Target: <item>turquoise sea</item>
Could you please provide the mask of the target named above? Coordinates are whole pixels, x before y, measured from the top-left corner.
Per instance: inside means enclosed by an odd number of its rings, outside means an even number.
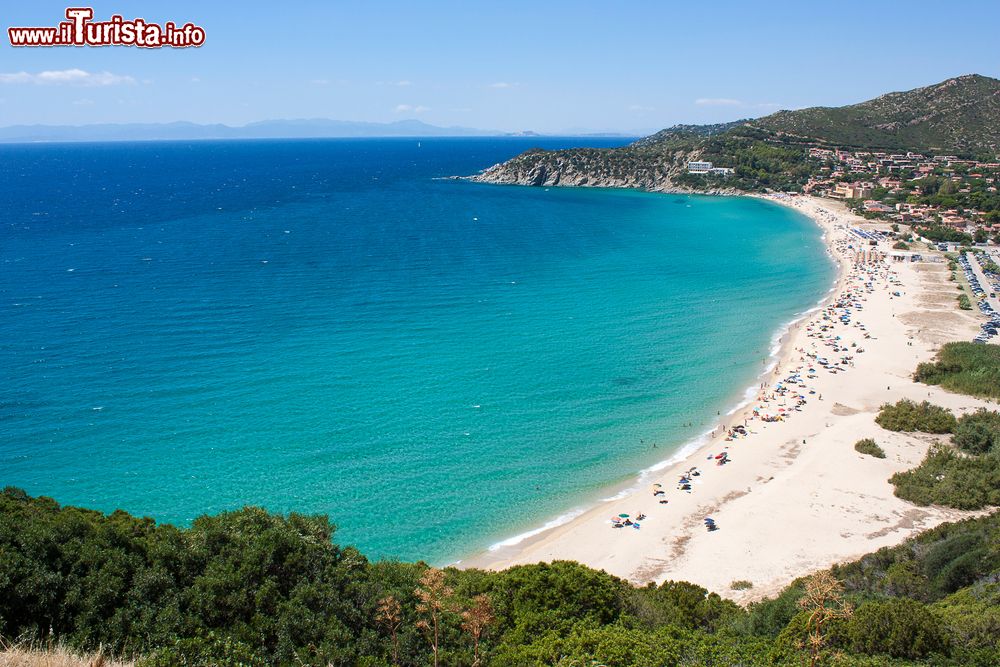
[[[0,482],[69,504],[123,510],[183,525],[200,515],[255,504],[279,512],[327,513],[339,527],[337,541],[358,545],[367,555],[445,563],[526,531],[608,495],[712,426],[718,412],[732,408],[763,368],[779,329],[826,294],[834,273],[814,224],[794,211],[753,199],[658,195],[627,191],[489,186],[439,178],[474,172],[533,146],[613,145],[621,140],[535,138],[204,142],[3,146],[0,152]]]

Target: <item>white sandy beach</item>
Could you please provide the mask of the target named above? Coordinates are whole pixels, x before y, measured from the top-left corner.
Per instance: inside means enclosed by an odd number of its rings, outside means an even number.
[[[962,413],[987,403],[912,382],[910,376],[918,362],[929,359],[944,341],[971,340],[979,328],[974,313],[957,309],[956,292],[944,262],[855,262],[859,239],[849,236],[847,225],[871,228],[836,202],[807,197],[780,199],[808,215],[824,228],[826,243],[841,265],[837,285],[821,309],[793,326],[783,340],[777,363],[754,402],[722,422],[730,428],[745,423],[747,434],[728,439],[723,429],[683,461],[655,473],[644,486],[619,499],[598,504],[570,522],[513,545],[478,555],[461,566],[502,569],[511,565],[564,559],[575,560],[638,583],[687,580],[741,602],[775,594],[794,578],[902,541],[935,525],[970,515],[954,510],[918,507],[894,497],[889,476],[918,465],[933,437],[886,432],[873,422],[880,404],[906,398],[931,401]],[[885,460],[864,456],[853,450],[855,441],[870,436],[888,453]],[[635,518],[640,512],[648,515],[639,528],[614,528],[609,518],[624,512]],[[677,487],[680,477],[693,466],[699,469],[687,492]],[[735,592],[729,584],[740,579],[752,582],[752,589]],[[731,462],[720,466],[714,457],[725,451]],[[719,530],[707,531],[704,518],[714,518]],[[653,496],[653,483],[662,484],[663,495]],[[888,242],[881,242],[877,250],[890,253]]]

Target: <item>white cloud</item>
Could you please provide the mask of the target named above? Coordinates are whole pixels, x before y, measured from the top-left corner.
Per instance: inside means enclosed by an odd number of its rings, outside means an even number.
[[[628,106],[628,111],[639,112],[649,112],[655,110],[654,107],[635,104]]]
[[[190,81],[193,83],[197,83],[201,82],[201,81],[200,77],[194,76],[195,77],[191,77]]]
[[[94,104],[94,101],[90,99],[77,99],[72,102],[72,105],[77,106],[90,106]]]
[[[52,70],[30,73],[24,71],[13,73],[0,73],[0,84],[74,85],[81,86],[107,86],[125,84],[135,84],[136,80],[132,76],[114,74],[106,71],[94,73],[75,68],[64,70]]]
[[[695,100],[695,105],[706,106],[742,106],[745,104],[741,101],[736,99],[726,98],[699,98]]]
[[[400,104],[396,106],[395,111],[397,113],[403,113],[407,112],[418,113],[423,113],[430,110],[430,108],[422,105]]]
[[[310,84],[318,86],[322,86],[329,85],[330,81],[327,79],[314,79],[310,81]]]
[[[496,82],[488,85],[489,87],[495,89],[505,89],[515,87],[519,84],[516,83],[502,82]]]
[[[412,82],[408,80],[401,80],[399,81],[393,82],[392,85],[394,85],[398,87],[407,87],[412,85]]]

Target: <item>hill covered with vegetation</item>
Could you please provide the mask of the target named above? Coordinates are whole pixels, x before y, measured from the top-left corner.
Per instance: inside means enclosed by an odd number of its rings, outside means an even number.
[[[890,93],[862,103],[841,107],[815,107],[793,111],[781,111],[763,118],[749,121],[746,125],[795,140],[801,140],[834,146],[938,153],[987,154],[994,157],[1000,149],[1000,80],[973,74],[953,78],[937,84],[908,91]]]
[[[277,516],[256,507],[199,518],[186,530],[117,512],[108,515],[72,507],[9,488],[0,493],[0,639],[60,643],[79,651],[96,650],[136,659],[139,665],[439,665],[663,667],[673,665],[800,665],[812,659],[830,665],[996,665],[1000,659],[1000,516],[941,526],[901,545],[792,584],[776,598],[742,608],[691,583],[673,582],[640,587],[569,561],[514,567],[501,573],[433,568],[422,563],[370,562],[355,549],[334,544],[334,528],[325,517]]]
[[[551,186],[629,187],[654,191],[696,191],[723,192],[800,189],[819,165],[808,158],[808,147],[837,147],[893,151],[907,151],[995,157],[1000,149],[1000,80],[978,75],[967,75],[915,90],[887,94],[870,101],[842,107],[816,107],[793,111],[781,111],[762,118],[711,125],[675,125],[624,147],[608,149],[531,150],[470,178],[485,183]],[[700,159],[734,171],[726,175],[688,174],[687,162]]]

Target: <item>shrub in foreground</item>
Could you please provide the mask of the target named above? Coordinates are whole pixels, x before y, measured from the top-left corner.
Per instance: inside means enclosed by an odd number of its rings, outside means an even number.
[[[949,649],[948,638],[941,629],[942,623],[928,607],[916,601],[903,598],[869,602],[858,607],[848,624],[847,632],[852,650],[859,653],[887,655],[896,658],[922,659],[932,654],[946,654]]]
[[[792,665],[810,657],[841,667],[903,666],[918,658],[936,665],[999,665],[995,584],[1000,568],[1000,515],[942,525],[905,543],[793,583],[776,598],[755,603],[745,610],[695,584],[674,582],[638,587],[608,574],[568,561],[515,567],[503,572],[429,568],[425,563],[369,562],[355,550],[332,544],[333,529],[324,517],[279,516],[254,508],[197,519],[191,528],[177,529],[119,512],[103,515],[9,489],[0,494],[0,637],[60,641],[75,648],[115,644],[118,655],[143,655],[142,666],[353,665],[365,667],[556,665],[563,667],[602,664],[620,667],[661,667],[665,665]],[[871,621],[853,631],[846,610],[860,604]],[[818,595],[817,581],[827,581],[829,594]],[[886,601],[886,595],[911,600]]]

